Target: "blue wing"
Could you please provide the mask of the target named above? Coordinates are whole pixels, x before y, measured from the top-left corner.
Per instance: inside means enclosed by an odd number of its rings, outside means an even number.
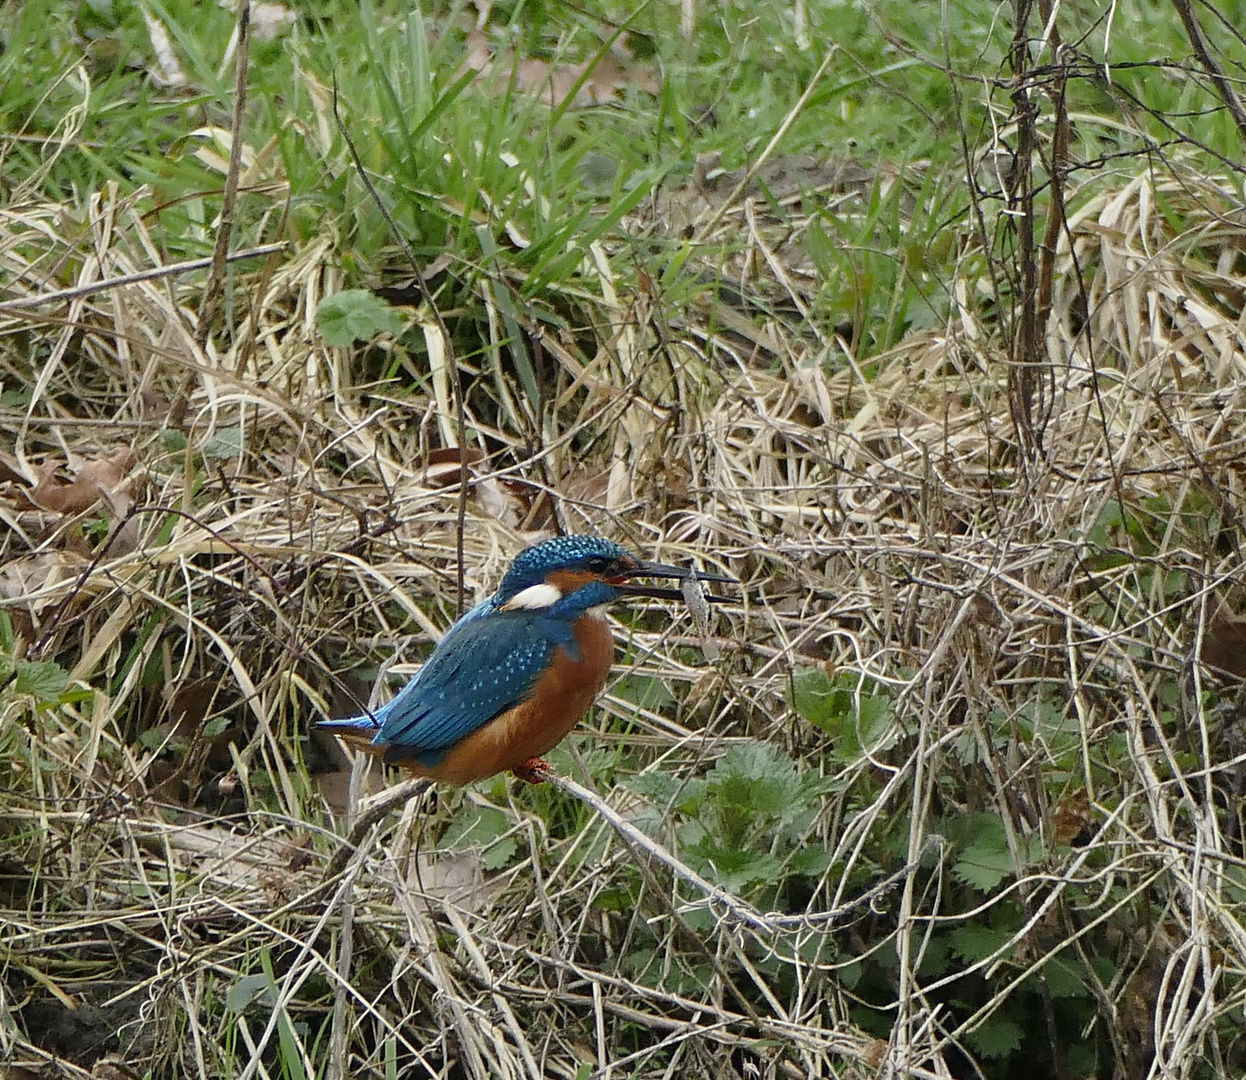
[[[373,744],[387,748],[386,761],[415,758],[428,767],[436,765],[451,746],[528,697],[559,646],[579,659],[572,621],[532,611],[501,611],[484,605],[468,613],[450,629],[425,664],[396,697],[375,712],[374,718],[361,717],[321,725],[365,734],[374,731]]]

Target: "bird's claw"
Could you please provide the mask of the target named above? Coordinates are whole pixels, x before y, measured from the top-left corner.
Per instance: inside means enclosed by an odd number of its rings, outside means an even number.
[[[513,775],[519,779],[531,784],[539,784],[544,782],[552,772],[551,766],[544,759],[533,757],[516,766],[512,771]]]

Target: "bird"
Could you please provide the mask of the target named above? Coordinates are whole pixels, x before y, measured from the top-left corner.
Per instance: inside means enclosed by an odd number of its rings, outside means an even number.
[[[419,671],[394,698],[373,713],[321,721],[316,725],[366,749],[416,775],[452,785],[464,785],[507,771],[528,782],[539,783],[550,771],[542,756],[554,748],[590,708],[605,684],[613,661],[614,641],[603,611],[610,602],[629,596],[675,599],[701,595],[688,580],[738,583],[734,578],[642,560],[617,543],[596,535],[565,535],[527,547],[514,558],[495,593],[460,617],[449,629]],[[637,577],[682,579],[686,591],[632,582]],[[705,600],[724,602],[727,597],[709,596]]]

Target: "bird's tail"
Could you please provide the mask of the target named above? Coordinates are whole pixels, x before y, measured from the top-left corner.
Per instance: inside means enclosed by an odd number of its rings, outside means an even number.
[[[380,724],[372,716],[364,715],[333,719],[324,719],[316,722],[315,727],[329,732],[354,743],[370,743],[380,728]]]

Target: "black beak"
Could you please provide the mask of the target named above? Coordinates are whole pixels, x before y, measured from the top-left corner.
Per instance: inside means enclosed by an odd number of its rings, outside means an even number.
[[[634,577],[650,577],[685,580],[691,578],[695,580],[739,584],[738,580],[730,576],[713,573],[694,571],[664,564],[638,560],[635,568],[612,580],[623,595],[640,596],[672,600],[684,600],[683,590],[640,584],[631,584],[630,579]],[[704,599],[709,602],[729,602],[734,598],[707,594]]]

